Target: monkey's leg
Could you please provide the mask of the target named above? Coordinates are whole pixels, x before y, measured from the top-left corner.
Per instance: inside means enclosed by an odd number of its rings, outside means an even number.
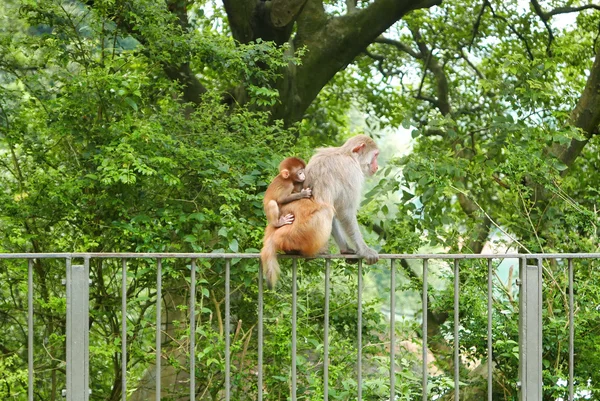
[[[357,254],[366,259],[367,264],[372,264],[376,262],[379,258],[378,253],[367,245],[364,241],[357,221],[355,215],[345,215],[340,218],[339,222],[341,226],[348,234],[351,240],[356,244],[357,248]]]
[[[335,240],[340,250],[340,254],[349,254],[351,255],[356,254],[356,251],[349,246],[346,240],[345,235],[339,221],[334,217],[332,227],[332,233]],[[357,264],[359,259],[345,259],[346,263],[353,264]]]
[[[332,234],[336,243],[338,246],[341,254],[355,254],[356,252],[349,246],[347,242],[339,220],[334,217],[332,224]]]

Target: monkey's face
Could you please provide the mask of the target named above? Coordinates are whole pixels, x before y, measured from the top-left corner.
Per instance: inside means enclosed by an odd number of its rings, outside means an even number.
[[[297,182],[304,182],[306,177],[304,168],[302,168],[296,171],[294,181]]]
[[[364,150],[364,153],[360,154],[361,166],[364,176],[371,176],[375,174],[378,169],[378,165],[377,158],[379,154],[379,149],[373,149],[369,151]]]
[[[378,165],[377,158],[379,154],[379,150],[374,141],[367,137],[363,140],[361,135],[349,139],[344,146],[346,146],[350,143],[352,154],[357,160],[361,168],[362,172],[365,176],[371,176],[375,174],[378,169]]]
[[[379,150],[378,150],[371,152],[371,160],[369,164],[369,171],[370,175],[372,175],[376,173],[378,169],[378,165],[377,158],[379,154]]]

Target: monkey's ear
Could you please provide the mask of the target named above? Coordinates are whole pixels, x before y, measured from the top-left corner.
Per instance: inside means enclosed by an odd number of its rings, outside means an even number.
[[[357,146],[352,149],[352,152],[357,153],[363,149],[366,145],[364,142],[362,143],[361,144]]]
[[[290,174],[289,170],[285,169],[282,169],[280,173],[283,178],[285,179],[289,178]]]

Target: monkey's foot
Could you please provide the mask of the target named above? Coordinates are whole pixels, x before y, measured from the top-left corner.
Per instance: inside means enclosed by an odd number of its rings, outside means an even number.
[[[302,256],[303,256],[302,252],[301,252],[297,250],[292,250],[288,251],[284,251],[285,255]],[[305,256],[304,259],[307,260],[311,260],[316,258],[316,256],[314,257],[309,257]]]
[[[354,250],[350,248],[349,248],[345,250],[340,250],[340,254],[345,255],[355,255],[357,252]],[[346,258],[345,261],[350,264],[358,264],[358,259],[352,259]]]
[[[285,251],[283,252],[287,255],[301,255],[300,251],[296,250],[290,250],[289,251]]]

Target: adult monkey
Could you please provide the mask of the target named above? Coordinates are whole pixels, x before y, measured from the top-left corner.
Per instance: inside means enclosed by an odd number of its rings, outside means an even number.
[[[356,254],[366,259],[368,264],[372,264],[378,261],[378,253],[367,246],[361,234],[356,216],[360,202],[365,177],[371,177],[378,169],[377,158],[379,154],[379,149],[373,140],[365,135],[357,135],[347,140],[344,145],[338,148],[321,148],[311,159],[305,170],[307,177],[303,185],[310,187],[316,195],[316,199],[324,203],[333,204],[335,211],[335,216],[332,223],[332,234],[342,254]],[[357,247],[356,252],[349,246],[346,240],[346,234]]]
[[[305,256],[313,256],[326,250],[328,240],[332,232],[341,253],[356,253],[371,264],[378,260],[378,253],[366,245],[360,232],[356,216],[365,177],[373,175],[378,170],[377,157],[380,151],[374,141],[366,135],[358,135],[349,139],[340,147],[319,149],[306,166],[306,174],[305,187],[312,188],[313,199],[301,199],[283,206],[280,211],[283,215],[291,213],[295,216],[294,224],[276,228],[269,225],[265,231],[264,244],[261,253],[262,267],[269,287],[273,288],[279,275],[279,266],[277,260],[277,251],[298,252]],[[356,244],[357,252],[350,248],[345,237],[345,233]]]

